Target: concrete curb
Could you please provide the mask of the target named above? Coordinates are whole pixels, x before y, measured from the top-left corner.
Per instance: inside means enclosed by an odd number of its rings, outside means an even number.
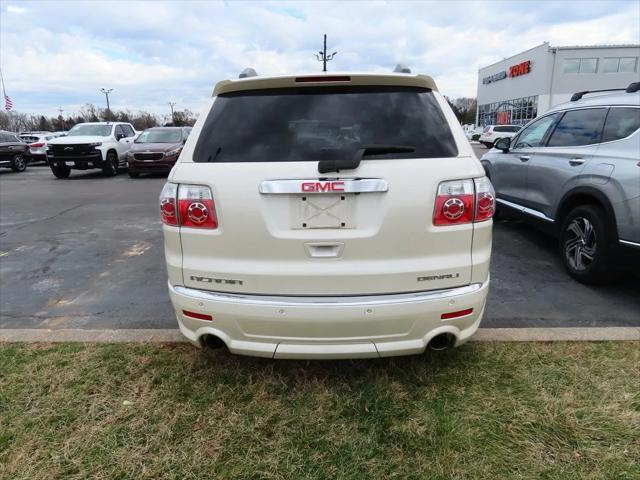
[[[0,329],[0,343],[58,343],[69,342],[92,343],[183,343],[188,342],[177,329],[135,329],[101,330],[65,329],[54,330],[36,329]],[[640,327],[616,327],[594,328],[480,328],[471,341],[520,342],[547,341],[640,341]]]

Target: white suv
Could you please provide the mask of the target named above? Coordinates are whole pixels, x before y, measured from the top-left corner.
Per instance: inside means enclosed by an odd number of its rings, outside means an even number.
[[[47,160],[54,175],[58,178],[68,178],[72,169],[84,170],[97,168],[102,169],[104,176],[116,176],[119,168],[126,166],[126,156],[133,142],[137,136],[132,125],[128,123],[113,122],[79,123],[69,130],[66,136],[51,139],[48,143]]]
[[[513,138],[520,130],[522,126],[516,125],[490,125],[485,127],[480,136],[479,142],[489,148],[493,148],[495,142],[502,138]]]
[[[217,84],[208,107],[195,126],[160,196],[170,294],[181,332],[195,345],[210,347],[227,346],[232,353],[277,358],[350,358],[418,354],[427,348],[441,349],[462,344],[477,330],[483,314],[488,289],[494,192],[455,117],[430,77],[410,74],[328,74],[226,80]]]

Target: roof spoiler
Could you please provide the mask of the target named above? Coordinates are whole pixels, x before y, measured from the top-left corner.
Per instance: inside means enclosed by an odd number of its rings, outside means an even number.
[[[627,93],[634,93],[640,90],[640,82],[633,82],[626,88],[605,89],[586,91],[582,91],[574,93],[571,98],[570,101],[574,102],[580,100],[584,95],[592,93],[604,92],[615,91],[624,91]]]

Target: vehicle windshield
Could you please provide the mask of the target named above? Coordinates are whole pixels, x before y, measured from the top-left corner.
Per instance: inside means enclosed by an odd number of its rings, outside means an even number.
[[[204,124],[192,158],[196,162],[274,162],[339,160],[350,159],[366,145],[398,145],[416,147],[411,151],[390,151],[366,156],[370,158],[424,158],[453,157],[457,155],[457,148],[446,119],[432,92],[423,88],[391,87],[302,87],[296,88],[235,92],[218,96]]]
[[[182,139],[182,131],[179,129],[152,129],[143,131],[134,143],[179,143]]]
[[[111,134],[112,125],[85,124],[78,124],[68,131],[67,136],[100,136],[105,137]]]

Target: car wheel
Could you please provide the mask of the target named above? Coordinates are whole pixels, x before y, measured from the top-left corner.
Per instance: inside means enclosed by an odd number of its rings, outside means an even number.
[[[589,284],[602,284],[614,280],[618,273],[616,266],[612,259],[612,247],[613,239],[610,232],[606,227],[605,215],[601,208],[593,205],[584,205],[574,209],[565,217],[560,234],[560,249],[563,262],[570,276],[582,283]]]
[[[110,151],[107,154],[106,160],[103,165],[102,170],[104,176],[108,177],[112,176],[116,176],[118,172],[118,165],[119,163],[117,155],[115,152]]]
[[[27,166],[27,162],[25,158],[22,154],[17,154],[15,155],[14,155],[11,161],[11,169],[16,172],[22,172],[26,170]]]
[[[71,168],[65,165],[62,165],[50,164],[50,167],[55,177],[62,179],[68,178],[71,172]]]
[[[139,178],[140,174],[139,172],[129,170],[128,173],[131,178]]]

